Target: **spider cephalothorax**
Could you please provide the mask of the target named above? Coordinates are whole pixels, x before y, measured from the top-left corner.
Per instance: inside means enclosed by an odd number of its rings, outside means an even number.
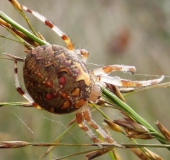
[[[68,36],[64,33],[57,27],[44,17],[38,13],[29,9],[24,6],[18,6],[21,8],[31,13],[49,27],[59,36],[66,42],[67,48],[60,46],[56,45],[52,45],[47,42],[47,45],[38,46],[36,45],[28,51],[25,59],[20,58],[12,55],[7,55],[14,60],[15,64],[15,82],[17,91],[25,98],[29,101],[30,105],[31,105],[39,109],[43,109],[48,111],[54,113],[62,114],[71,112],[76,111],[76,120],[80,128],[86,132],[90,137],[94,143],[99,143],[101,142],[95,135],[88,126],[94,129],[109,143],[113,143],[119,147],[114,141],[112,137],[107,134],[97,123],[92,120],[89,108],[89,102],[96,103],[96,101],[101,94],[100,87],[114,86],[125,87],[139,87],[157,84],[158,83],[163,80],[164,76],[157,79],[150,80],[144,81],[134,81],[123,79],[116,77],[109,76],[110,73],[114,71],[120,71],[134,73],[136,70],[134,66],[116,65],[110,65],[99,68],[92,70],[87,69],[86,64],[87,59],[89,54],[85,49],[75,49],[73,44]],[[18,76],[17,65],[17,61],[24,61],[24,67],[23,74],[25,85],[29,93],[24,92],[20,86]]]

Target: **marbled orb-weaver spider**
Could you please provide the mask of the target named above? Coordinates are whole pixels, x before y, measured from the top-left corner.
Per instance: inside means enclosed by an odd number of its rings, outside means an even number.
[[[95,103],[101,95],[100,87],[105,87],[109,84],[122,87],[139,87],[157,84],[164,79],[164,75],[157,79],[142,81],[133,81],[117,77],[113,77],[109,76],[110,72],[119,71],[134,73],[136,70],[134,66],[116,65],[110,65],[92,70],[90,70],[86,67],[86,63],[89,53],[84,49],[75,49],[73,44],[68,36],[64,33],[56,26],[44,17],[38,13],[29,9],[25,6],[21,6],[23,10],[25,10],[29,12],[49,27],[59,36],[66,42],[67,48],[58,45],[54,45],[50,44],[36,47],[28,51],[26,58],[21,58],[11,55],[6,55],[13,59],[15,64],[15,83],[17,91],[35,107],[39,109],[43,109],[56,114],[64,114],[76,111],[75,112],[76,116],[76,120],[80,128],[86,132],[90,137],[94,143],[99,143],[101,142],[97,136],[92,132],[90,128],[95,130],[103,137],[106,142],[115,144],[113,138],[106,133],[91,117],[91,114],[89,110],[89,102]],[[26,93],[20,86],[18,75],[17,61],[24,61],[23,75],[26,88],[29,94]]]

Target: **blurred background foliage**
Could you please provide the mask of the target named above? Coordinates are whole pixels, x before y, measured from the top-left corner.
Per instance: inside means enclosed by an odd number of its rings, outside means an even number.
[[[29,8],[37,11],[42,14],[57,25],[61,30],[70,36],[77,48],[85,48],[90,52],[88,68],[95,68],[99,66],[110,64],[123,64],[136,66],[137,70],[136,75],[130,75],[122,73],[113,73],[115,75],[135,80],[152,79],[157,75],[167,75],[165,81],[169,81],[170,43],[170,0],[160,0],[103,0],[93,1],[83,0],[79,1],[75,0],[50,0],[46,1],[38,0],[34,1],[20,0],[18,1]],[[66,124],[70,122],[74,116],[74,113],[65,115],[56,115],[32,108],[12,107],[2,107],[0,110],[0,140],[18,140],[42,142],[52,142],[61,133],[65,130]],[[170,111],[170,101],[169,97],[170,93],[170,88],[160,88],[156,89],[146,90],[140,93],[133,94],[125,98],[127,103],[138,113],[148,121],[152,126],[157,119],[170,129],[169,123],[170,119],[169,115]],[[0,59],[0,66],[1,71],[0,78],[0,102],[21,101],[25,100],[15,91],[13,69],[13,62]],[[47,149],[43,147],[29,147],[18,149],[6,149],[0,150],[1,159],[25,160],[36,159]],[[64,42],[48,28],[31,15],[27,14],[35,30],[38,31],[51,43],[65,46]],[[17,56],[24,57],[25,55],[23,46],[17,43],[1,38],[0,41],[0,53],[9,53]],[[76,126],[61,142],[66,143],[91,143],[90,138]],[[23,19],[8,1],[2,0],[0,3],[0,9],[5,13],[25,27],[28,27]],[[57,157],[88,149],[85,147],[59,147],[50,156]],[[134,160],[139,159],[129,150],[118,150],[122,160],[129,159]],[[122,115],[118,114],[117,111],[108,109],[104,112],[112,119],[119,119]],[[168,159],[170,153],[165,149],[151,149],[155,152],[160,155],[165,159]],[[112,132],[113,137],[119,142],[129,141],[120,134]],[[93,117],[101,126],[103,121],[102,117],[99,113],[94,112]],[[24,88],[22,76],[22,62],[19,66],[19,75],[22,86]],[[0,35],[12,36],[2,28],[0,28]],[[141,143],[159,143],[155,140],[139,141]],[[106,159],[110,159],[108,154],[98,158],[99,160]],[[84,159],[85,154],[77,157]],[[69,159],[76,159],[74,157]],[[50,159],[48,156],[46,159]]]

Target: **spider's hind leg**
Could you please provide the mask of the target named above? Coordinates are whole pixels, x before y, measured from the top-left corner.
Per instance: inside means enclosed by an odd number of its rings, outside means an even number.
[[[45,17],[39,14],[38,12],[31,10],[25,6],[21,5],[22,9],[30,13],[45,24],[47,26],[50,28],[59,36],[64,40],[66,44],[68,49],[70,50],[74,50],[74,45],[69,37],[56,26]]]
[[[42,109],[39,105],[35,103],[31,96],[22,89],[19,81],[18,72],[17,61],[19,61],[24,62],[25,60],[26,59],[22,58],[9,54],[3,54],[5,55],[10,58],[6,58],[6,59],[13,60],[14,62],[14,71],[15,81],[15,85],[17,92],[25,98],[30,104],[31,105],[38,109]]]

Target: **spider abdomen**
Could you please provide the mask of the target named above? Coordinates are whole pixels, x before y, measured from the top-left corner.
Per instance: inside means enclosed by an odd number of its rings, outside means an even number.
[[[78,109],[83,106],[89,97],[91,90],[91,79],[89,75],[88,71],[85,65],[77,55],[71,51],[61,46],[55,45],[46,45],[40,46],[35,48],[29,52],[25,60],[24,70],[23,73],[25,85],[29,93],[35,102],[39,105],[44,109],[50,112],[55,113],[67,113],[72,112]]]

